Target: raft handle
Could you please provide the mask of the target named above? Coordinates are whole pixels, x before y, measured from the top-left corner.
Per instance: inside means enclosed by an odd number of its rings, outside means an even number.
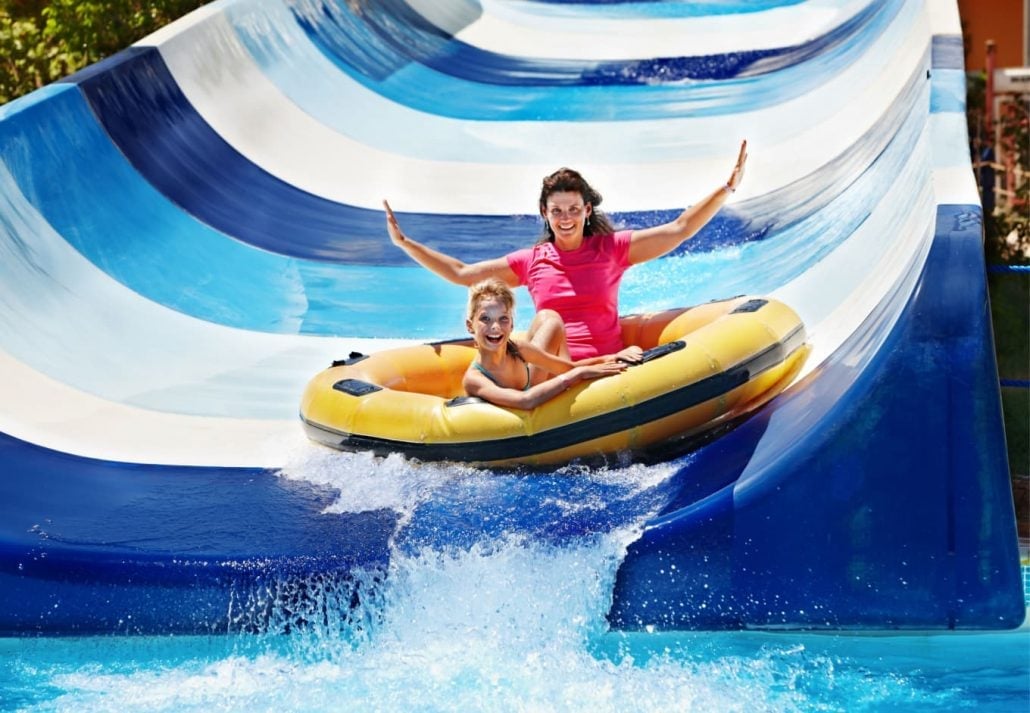
[[[354,396],[363,396],[383,389],[381,387],[371,383],[355,379],[343,379],[333,384],[333,389]]]
[[[477,397],[469,396],[460,396],[451,399],[444,404],[447,408],[476,403],[486,403],[484,400]]]
[[[730,314],[747,313],[751,313],[756,312],[768,303],[768,300],[760,298],[756,298],[743,303],[730,312]]]
[[[339,360],[333,360],[331,367],[344,366],[349,366],[368,358],[368,355],[355,351],[351,351],[347,359]]]
[[[682,340],[676,340],[644,351],[640,362],[641,364],[658,358],[685,348],[686,342]]]

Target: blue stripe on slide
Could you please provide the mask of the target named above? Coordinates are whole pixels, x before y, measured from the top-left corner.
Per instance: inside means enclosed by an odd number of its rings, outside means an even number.
[[[221,138],[199,115],[184,96],[155,48],[133,48],[69,79],[78,84],[104,128],[135,168],[167,197],[200,220],[222,232],[266,250],[308,259],[337,260],[351,264],[382,265],[406,263],[408,259],[386,240],[383,212],[334,202],[306,192],[275,177],[248,160]],[[484,258],[482,234],[490,234],[489,256],[526,245],[526,225],[504,217],[450,216],[445,233],[438,215],[406,214],[406,228],[417,234],[436,236],[435,241],[444,251]]]
[[[339,539],[338,527],[345,518],[322,513],[335,499],[335,490],[277,477],[272,472],[260,469],[146,465],[84,458],[33,445],[0,432],[0,457],[13,477],[0,478],[0,539],[8,546],[14,543],[30,548],[105,549],[130,553],[145,547],[150,551],[198,555],[215,554],[224,557],[323,551],[344,547],[354,553],[350,537]],[[208,508],[229,542],[236,531],[235,543],[213,541],[210,526],[198,527],[197,507]],[[59,500],[41,494],[62,493]],[[195,521],[192,527],[180,527],[189,520]]]
[[[484,120],[585,121],[706,116],[738,111],[750,111],[793,98],[822,84],[853,62],[881,35],[905,4],[899,0],[878,0],[843,25],[841,35],[809,49],[795,49],[788,63],[773,73],[751,76],[740,70],[741,59],[733,54],[671,62],[661,59],[626,65],[598,63],[591,66],[517,60],[476,50],[457,51],[453,41],[445,42],[435,35],[429,41],[417,34],[408,38],[414,49],[389,34],[398,30],[385,22],[381,34],[362,17],[356,19],[344,6],[293,8],[313,43],[342,71],[384,97],[421,111],[457,118]],[[684,73],[686,66],[700,67],[708,64],[707,77],[730,77],[721,81],[694,81]],[[623,82],[634,73],[643,74],[644,84]],[[671,73],[676,81],[656,85],[658,78]]]
[[[532,11],[542,16],[553,16],[568,17],[574,13],[586,17],[615,17],[628,19],[649,18],[661,18],[665,19],[753,13],[800,4],[808,0],[534,0]],[[584,6],[584,11],[575,6]]]
[[[932,65],[934,69],[964,70],[964,45],[962,36],[952,35],[935,35],[932,39]]]
[[[36,446],[0,433],[0,461],[5,465],[0,484],[0,631],[111,631],[156,628],[163,630],[208,630],[218,621],[224,625],[250,585],[273,586],[277,578],[299,573],[374,569],[386,565],[398,515],[388,510],[360,513],[326,513],[338,495],[335,489],[279,477],[274,472],[256,469],[143,465],[83,458]],[[49,612],[40,617],[40,606]]]
[[[508,56],[468,45],[426,21],[403,0],[384,0],[361,8],[360,16],[347,4],[324,0],[293,7],[297,22],[331,54],[374,81],[381,81],[414,62],[447,75],[472,82],[524,87],[536,86],[643,85],[671,84],[691,80],[715,80],[771,73],[808,61],[838,45],[851,42],[881,9],[885,0],[877,0],[825,34],[798,45],[758,50],[742,50],[714,55],[667,57],[622,61],[550,60]]]
[[[303,259],[338,261],[353,265],[407,265],[409,259],[387,241],[383,211],[356,207],[324,199],[301,190],[269,174],[236,151],[200,117],[178,87],[155,48],[135,48],[70,78],[79,85],[105,130],[137,170],[162,193],[193,216],[221,232],[268,251]],[[488,216],[403,213],[404,230],[442,250],[470,261],[493,258],[530,244],[542,227],[536,216]],[[649,225],[656,216],[666,220],[676,214],[672,212],[622,213],[616,218],[626,225]],[[711,229],[723,233],[738,232],[731,214],[717,218]],[[746,234],[756,238],[764,233],[759,228]]]
[[[461,120],[411,109],[386,99],[342,72],[307,39],[301,27],[293,19],[288,8],[278,2],[234,3],[224,9],[234,37],[224,29],[214,33],[198,33],[205,39],[199,52],[222,58],[229,67],[224,76],[233,77],[238,63],[242,72],[254,71],[242,55],[247,54],[284,97],[325,126],[355,141],[393,154],[435,161],[467,161],[470,156],[479,164],[546,164],[555,160],[553,122],[491,122]],[[574,127],[560,124],[561,142],[567,156],[589,156],[591,163],[636,164],[711,157],[718,148],[704,137],[711,133],[748,136],[755,146],[772,145],[795,136],[800,127],[795,119],[786,117],[785,108],[773,106],[764,111],[748,112],[743,123],[724,124],[722,118],[635,121],[632,127],[619,127],[620,122],[580,122]],[[800,100],[804,105],[794,105],[793,116],[806,116],[814,126],[823,123],[848,104],[857,87],[854,83],[835,81]],[[872,81],[885,70],[883,57],[894,53],[912,30],[913,12],[895,21],[878,40],[877,52],[863,59],[862,75]],[[621,138],[624,131],[632,132],[631,142]]]

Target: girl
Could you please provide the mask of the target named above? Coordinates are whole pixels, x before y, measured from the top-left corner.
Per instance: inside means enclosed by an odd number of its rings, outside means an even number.
[[[512,340],[514,296],[510,288],[498,279],[488,279],[473,286],[470,290],[466,327],[473,336],[478,353],[464,375],[463,384],[466,393],[500,406],[522,409],[532,409],[556,396],[578,381],[611,375],[625,370],[627,363],[619,360],[615,354],[585,359],[575,363],[564,357],[552,354],[527,341]]]

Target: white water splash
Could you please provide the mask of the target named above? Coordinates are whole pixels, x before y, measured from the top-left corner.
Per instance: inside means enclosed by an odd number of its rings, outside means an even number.
[[[476,469],[456,465],[414,464],[400,455],[392,455],[385,458],[376,457],[369,453],[345,453],[310,445],[305,448],[298,449],[281,469],[280,474],[286,478],[330,486],[339,492],[337,499],[325,509],[327,513],[356,513],[388,509],[401,513],[410,513],[416,506],[430,498],[435,490],[456,479],[476,474]]]
[[[134,658],[131,648],[104,658],[103,639],[61,643],[65,655],[49,659],[42,654],[20,665],[34,667],[35,691],[48,690],[47,698],[22,706],[24,710],[91,711],[340,711],[650,711],[805,711],[950,710],[969,707],[977,697],[963,688],[970,679],[951,672],[968,650],[967,641],[957,642],[934,662],[934,640],[921,636],[911,640],[751,633],[617,634],[607,632],[604,618],[611,584],[628,533],[615,533],[570,547],[546,546],[513,539],[452,553],[428,552],[394,561],[374,636],[356,646],[346,642],[277,636],[225,640],[221,652],[207,640],[150,639],[144,660]],[[1018,683],[1018,673],[992,682],[1010,691]],[[86,656],[69,655],[77,646],[86,648]],[[985,702],[979,710],[1005,710]]]
[[[335,603],[341,615],[362,621],[358,636],[342,627],[298,627],[290,633],[212,637],[123,637],[30,641],[0,648],[0,677],[21,682],[0,690],[24,694],[8,707],[29,711],[402,711],[585,711],[589,713],[651,711],[870,711],[885,710],[949,711],[976,705],[980,711],[1003,710],[970,691],[971,676],[953,673],[974,660],[967,656],[974,639],[915,637],[909,640],[785,633],[610,633],[605,619],[618,566],[640,523],[634,522],[605,532],[554,542],[515,533],[483,538],[465,547],[432,547],[394,552],[378,593],[347,613],[346,596]],[[347,513],[386,508],[410,513],[454,484],[504,488],[508,476],[456,466],[415,464],[402,460],[308,449],[285,469],[283,476],[331,486],[341,493],[328,510]],[[658,487],[670,476],[669,465],[604,470],[566,469],[556,484],[615,485],[628,498]],[[551,499],[563,517],[600,506],[568,487],[553,495],[543,488],[532,508]],[[989,664],[999,671],[988,686],[1006,706],[1019,698],[1020,671]],[[935,655],[934,643],[952,647]],[[976,661],[989,659],[977,649]]]

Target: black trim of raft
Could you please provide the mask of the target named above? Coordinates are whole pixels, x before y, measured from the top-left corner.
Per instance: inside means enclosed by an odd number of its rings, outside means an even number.
[[[707,401],[746,383],[759,374],[781,363],[806,342],[804,327],[798,324],[783,340],[724,372],[674,390],[641,403],[530,435],[497,440],[450,443],[419,443],[372,437],[341,432],[313,423],[302,417],[307,437],[334,448],[347,451],[371,451],[379,457],[397,453],[424,461],[452,461],[485,462],[515,459],[545,453],[622,431],[633,426],[658,420]]]

